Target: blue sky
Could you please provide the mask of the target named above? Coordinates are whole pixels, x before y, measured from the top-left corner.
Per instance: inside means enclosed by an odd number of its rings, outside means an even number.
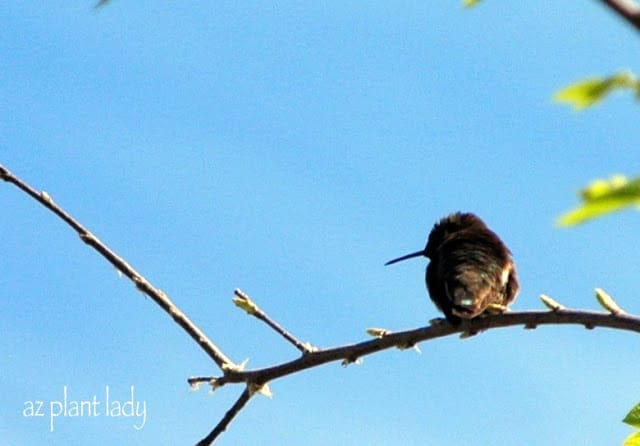
[[[366,327],[379,326],[397,330],[421,326],[437,314],[424,289],[422,259],[385,268],[384,261],[421,248],[434,221],[457,209],[478,213],[511,246],[523,286],[513,309],[541,309],[537,295],[545,292],[570,307],[597,308],[592,288],[604,287],[630,312],[640,313],[637,295],[637,215],[631,210],[569,230],[555,228],[553,219],[576,204],[575,192],[591,179],[616,173],[637,174],[639,109],[630,97],[620,94],[582,115],[550,101],[553,92],[577,79],[634,67],[640,36],[597,2],[486,2],[467,12],[456,2],[250,2],[172,3],[115,1],[96,12],[90,2],[0,3],[0,162],[58,202],[174,300],[233,360],[260,367],[294,358],[298,352],[231,304],[233,288],[243,288],[270,314],[300,338],[322,348],[364,340]],[[218,372],[203,352],[166,316],[56,218],[12,186],[1,185],[1,262],[0,437],[4,445],[155,444],[192,444],[209,432],[242,390],[229,385],[212,395],[188,390],[187,377]],[[360,367],[331,364],[271,383],[274,399],[254,398],[218,444],[392,445],[617,444],[632,431],[619,421],[640,398],[637,339],[628,333],[557,326],[528,331],[517,328],[490,331],[469,340],[443,339],[421,345],[422,353],[389,351],[366,358]],[[134,385],[136,400],[147,402],[145,427],[135,431],[136,418],[58,417],[51,433],[49,417],[24,417],[27,401],[59,402],[66,386],[70,399],[104,399],[106,385],[114,398],[124,401]]]

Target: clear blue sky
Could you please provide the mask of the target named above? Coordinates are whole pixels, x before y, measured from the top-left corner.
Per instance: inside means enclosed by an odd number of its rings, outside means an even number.
[[[632,68],[640,47],[640,36],[597,2],[486,2],[467,12],[456,2],[131,2],[115,1],[95,12],[90,2],[0,3],[0,162],[55,199],[172,298],[237,363],[248,357],[251,368],[296,358],[297,352],[266,328],[231,305],[232,290],[239,286],[299,338],[324,348],[364,340],[366,327],[377,326],[398,330],[422,326],[437,314],[423,287],[423,259],[384,268],[385,260],[422,248],[433,222],[458,209],[476,212],[512,247],[523,287],[513,309],[541,309],[537,295],[546,292],[571,307],[596,308],[593,287],[604,287],[630,312],[638,313],[638,214],[629,211],[566,231],[553,226],[554,218],[576,204],[576,190],[595,177],[638,173],[638,107],[629,96],[618,95],[582,115],[550,101],[554,91],[582,77]],[[0,184],[0,290],[0,441],[3,445],[192,444],[208,433],[242,389],[228,386],[213,394],[188,390],[188,376],[218,373],[205,354],[165,315],[55,217],[12,186]],[[422,354],[393,350],[365,358],[363,365],[344,368],[334,363],[271,383],[274,399],[255,398],[218,444],[392,445],[619,444],[632,430],[619,421],[640,398],[636,335],[568,326],[495,330],[465,341],[453,338],[421,344]],[[124,400],[134,385],[136,400],[147,403],[146,425],[137,431],[138,418],[58,417],[51,433],[47,404],[61,400],[66,385],[70,400],[103,399],[106,385],[115,399]],[[45,401],[44,417],[23,417],[26,401]]]

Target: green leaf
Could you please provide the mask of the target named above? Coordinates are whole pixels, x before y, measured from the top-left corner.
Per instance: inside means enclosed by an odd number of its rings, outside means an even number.
[[[631,204],[621,200],[611,200],[589,203],[566,213],[557,220],[558,225],[568,227],[583,223],[587,221],[622,209]]]
[[[640,95],[640,83],[634,74],[628,71],[622,71],[605,78],[599,77],[588,78],[570,85],[556,92],[553,99],[558,102],[563,102],[573,106],[574,110],[579,111],[596,104],[604,99],[608,94],[617,89],[631,89],[635,90],[636,95]]]
[[[634,407],[632,408],[623,420],[623,422],[637,428],[640,428],[640,403],[639,403]]]
[[[640,205],[640,177],[629,180],[625,176],[617,175],[608,180],[597,180],[593,182],[587,187],[580,191],[580,196],[583,202],[581,206],[566,213],[557,220],[557,224],[561,226],[573,226],[603,215],[614,212],[633,205]]]
[[[630,436],[626,438],[623,444],[623,446],[640,446],[640,432],[637,432],[630,435]]]
[[[463,7],[468,8],[469,8],[474,6],[482,0],[463,0]]]

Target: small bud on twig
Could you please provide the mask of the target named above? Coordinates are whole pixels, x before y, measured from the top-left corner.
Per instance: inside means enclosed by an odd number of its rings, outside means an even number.
[[[271,399],[273,397],[273,393],[272,393],[267,383],[263,384],[251,383],[249,386],[249,390],[252,395],[257,393]]]
[[[215,390],[221,387],[222,387],[222,385],[217,378],[211,378],[209,382],[210,388],[209,393],[214,393]]]
[[[249,358],[247,358],[239,364],[230,363],[226,363],[222,365],[222,370],[226,372],[227,371],[240,372],[244,371],[249,361]]]
[[[373,327],[375,328],[368,328],[366,331],[367,334],[373,337],[378,338],[382,338],[392,333],[390,330],[382,328],[377,328]]]
[[[418,345],[414,342],[408,342],[410,343],[401,344],[397,344],[396,347],[400,350],[404,350],[411,349],[415,350],[418,354],[422,353]]]
[[[566,307],[562,305],[549,296],[542,294],[541,293],[540,298],[542,302],[546,307],[555,312],[559,312],[567,309],[566,308]]]
[[[52,204],[53,202],[52,198],[51,197],[47,192],[43,190],[43,191],[40,192],[40,195],[43,200],[49,204]]]
[[[613,298],[601,288],[596,288],[595,290],[596,298],[600,305],[613,315],[622,315],[627,313],[613,300]]]
[[[355,357],[357,358],[346,358],[341,362],[341,366],[346,367],[351,364],[360,365],[362,365],[363,361],[363,359],[359,357]]]
[[[239,289],[235,289],[234,292],[235,296],[233,299],[234,304],[245,311],[249,314],[252,315],[259,311],[258,306],[250,299],[248,295]]]

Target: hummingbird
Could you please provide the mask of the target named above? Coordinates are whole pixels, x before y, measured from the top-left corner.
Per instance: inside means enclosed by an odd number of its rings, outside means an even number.
[[[430,261],[426,269],[426,286],[431,299],[452,325],[459,325],[462,319],[471,319],[483,314],[506,312],[509,304],[514,301],[519,290],[516,268],[510,251],[502,241],[479,217],[472,213],[457,212],[444,217],[432,227],[425,249],[388,261],[386,265],[421,256],[427,257]]]

